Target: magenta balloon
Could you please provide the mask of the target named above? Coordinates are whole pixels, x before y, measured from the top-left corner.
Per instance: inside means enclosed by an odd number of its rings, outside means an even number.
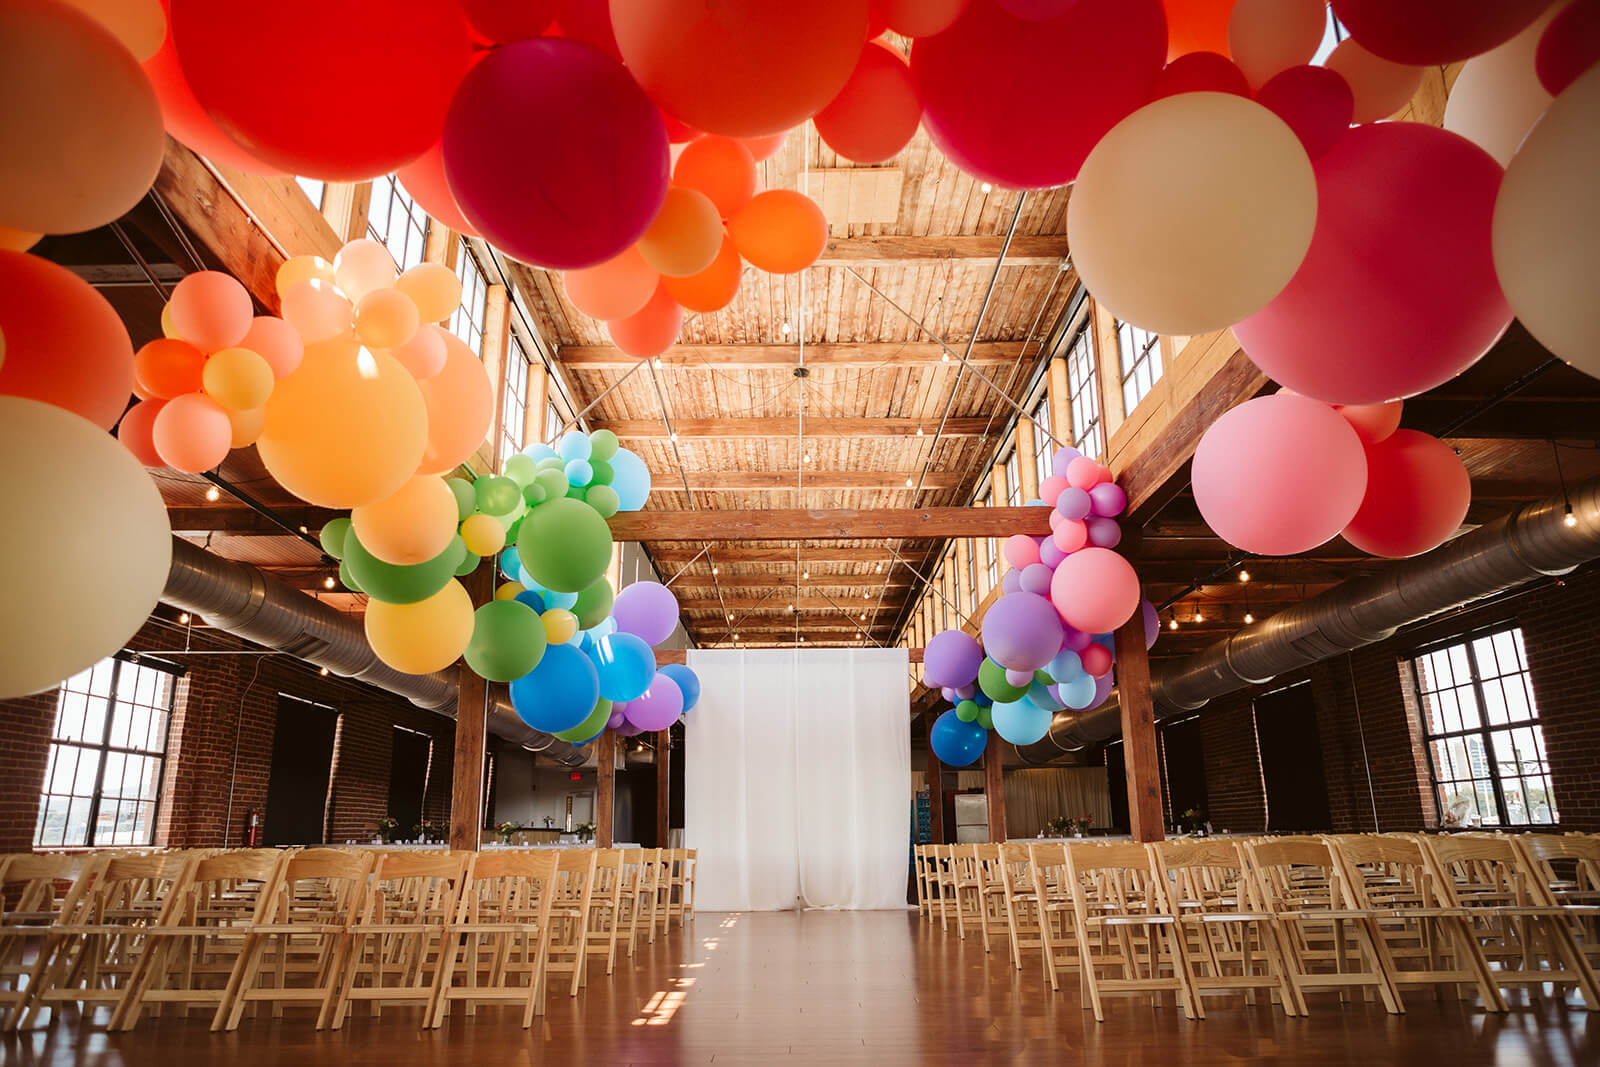
[[[1382,442],[1367,446],[1368,478],[1366,492],[1360,508],[1342,534],[1355,548],[1373,555],[1395,558],[1417,555],[1437,547],[1456,532],[1466,517],[1473,490],[1465,465],[1451,447],[1436,438],[1414,430],[1398,429]]]
[[[1111,651],[1103,645],[1098,643],[1092,643],[1083,650],[1080,657],[1084,671],[1091,676],[1097,678],[1104,676],[1110,671],[1113,659]]]
[[[971,699],[976,695],[977,689],[976,685],[970,683],[963,686],[957,687],[955,691],[960,699]]]
[[[1062,649],[1080,653],[1093,642],[1093,635],[1067,624],[1063,624],[1063,636]]]
[[[1284,291],[1262,310],[1232,328],[1249,357],[1270,377],[1295,391],[1330,403],[1372,404],[1415,395],[1444,383],[1476,362],[1502,334],[1513,316],[1495,274],[1491,251],[1491,218],[1503,171],[1486,151],[1454,133],[1419,123],[1387,122],[1353,128],[1317,164],[1319,215],[1306,260]]]
[[[1040,555],[1041,563],[1052,570],[1066,557],[1067,553],[1060,548],[1052,538],[1045,541],[1040,547]]]
[[[585,44],[558,38],[542,38],[496,47],[462,81],[449,112],[443,139],[444,165],[450,189],[465,218],[492,244],[523,262],[555,269],[588,268],[615,258],[638,240],[653,221],[665,198],[669,173],[667,133],[658,110],[618,62]]]
[[[963,687],[972,683],[977,677],[983,658],[983,651],[976,638],[960,630],[948,629],[936,634],[928,640],[924,652],[924,679],[930,687]]]
[[[1028,20],[1042,20],[1058,17],[1073,6],[1078,0],[996,0],[1000,7],[1016,17]]]
[[[1082,453],[1075,448],[1064,446],[1054,453],[1051,460],[1051,467],[1053,476],[1065,479],[1069,468],[1072,461],[1082,457]]]
[[[638,582],[627,586],[616,595],[612,610],[612,616],[619,631],[632,634],[639,637],[652,646],[659,644],[672,634],[678,624],[679,608],[675,595],[667,587],[655,582]]]
[[[1145,642],[1147,651],[1153,647],[1160,635],[1160,620],[1157,610],[1152,602],[1146,598],[1142,598],[1140,604],[1145,635]]]
[[[1008,538],[1003,544],[1003,553],[1006,560],[1012,568],[1020,570],[1039,561],[1039,546],[1036,540],[1024,534],[1016,534]]]
[[[924,108],[923,125],[938,148],[962,170],[977,177],[1013,188],[1044,188],[1072,182],[1091,148],[1117,123],[1145,103],[1166,56],[1165,17],[1160,0],[1078,0],[1056,17],[1038,21],[1019,18],[991,2],[972,2],[956,22],[942,33],[915,40],[910,57],[911,70]]]
[[[1287,124],[1300,140],[1309,157],[1315,160],[1326,154],[1348,131],[1354,113],[1354,97],[1349,84],[1341,74],[1326,67],[1301,65],[1288,68],[1268,80],[1256,94],[1256,101],[1273,112]]]
[[[982,643],[989,657],[1002,667],[1020,671],[1035,671],[1046,665],[1060,649],[1063,636],[1060,617],[1045,597],[1021,591],[1000,597],[985,613],[982,623]]]
[[[1020,586],[1022,591],[1041,596],[1048,596],[1050,582],[1052,575],[1052,568],[1041,562],[1027,566],[1021,573]]]
[[[1249,98],[1251,94],[1249,82],[1243,72],[1227,57],[1211,51],[1188,52],[1173,60],[1160,72],[1151,91],[1151,100],[1192,92],[1205,91],[1227,93]]]
[[[1120,514],[1126,505],[1126,493],[1121,487],[1110,481],[1094,486],[1089,492],[1092,505],[1092,514],[1099,517],[1112,518]]]
[[[1106,548],[1088,547],[1070,555],[1054,572],[1051,599],[1062,620],[1068,625],[1089,634],[1111,632],[1124,623],[1138,610],[1140,595],[1138,579],[1132,567],[1122,556]]]
[[[949,686],[941,687],[941,696],[947,701],[953,703],[958,701],[958,697],[955,689]]]
[[[624,714],[628,722],[642,731],[656,731],[668,729],[683,712],[683,692],[670,676],[657,672],[649,687],[643,695],[628,703]]]
[[[1367,462],[1356,431],[1329,406],[1299,395],[1282,392],[1252,399],[1228,411],[1205,432],[1195,452],[1191,472],[1192,491],[1202,517],[1217,535],[1238,548],[1265,555],[1292,555],[1310,550],[1338,534],[1357,513],[1367,486]]]
[[[1113,518],[1095,517],[1086,520],[1086,526],[1089,545],[1101,548],[1114,548],[1120,543],[1122,534],[1120,525]]]
[[[1071,520],[1081,520],[1087,518],[1092,510],[1092,499],[1088,490],[1073,486],[1062,490],[1057,497],[1055,509],[1063,518]]]
[[[634,725],[630,722],[624,721],[622,725],[616,728],[616,732],[618,736],[627,737],[637,736],[647,731]]]
[[[1600,60],[1600,0],[1574,0],[1551,20],[1544,30],[1537,46],[1535,60],[1537,76],[1545,90],[1553,96],[1558,96],[1574,81]]]

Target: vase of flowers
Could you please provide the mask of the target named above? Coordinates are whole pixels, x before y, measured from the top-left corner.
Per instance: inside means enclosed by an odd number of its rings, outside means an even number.
[[[393,844],[398,834],[398,820],[391,816],[386,815],[377,820],[376,826],[379,837],[384,844]]]
[[[1057,838],[1068,836],[1072,829],[1072,820],[1064,816],[1057,816],[1048,820],[1045,827],[1048,836]]]
[[[575,831],[579,838],[580,842],[587,843],[593,840],[596,832],[596,825],[590,821],[577,826]]]
[[[1072,837],[1083,837],[1087,835],[1093,821],[1092,816],[1085,814],[1068,819]]]
[[[1198,834],[1203,827],[1204,817],[1197,809],[1191,808],[1186,810],[1181,814],[1180,818],[1185,831],[1191,834]]]
[[[500,839],[502,845],[511,845],[514,834],[520,829],[519,824],[511,821],[502,821],[493,827],[494,832]]]

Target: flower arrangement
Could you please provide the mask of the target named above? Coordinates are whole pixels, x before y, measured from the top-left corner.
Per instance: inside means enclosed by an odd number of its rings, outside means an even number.
[[[1180,819],[1183,826],[1189,833],[1195,833],[1201,830],[1205,818],[1198,809],[1190,808],[1181,813]]]
[[[576,832],[581,842],[588,842],[594,838],[596,831],[596,825],[591,822],[585,822],[576,827]]]
[[[1069,836],[1080,837],[1087,834],[1093,821],[1092,816],[1086,814],[1074,817],[1058,816],[1049,820],[1046,827],[1052,836]]]
[[[441,839],[444,834],[444,828],[439,822],[428,819],[423,819],[412,827],[413,840],[430,841]]]
[[[500,838],[502,843],[507,845],[511,844],[513,835],[520,829],[519,824],[511,821],[502,821],[493,827],[495,834]]]
[[[377,820],[376,824],[377,832],[384,843],[393,843],[398,835],[399,821],[392,816],[386,815]]]

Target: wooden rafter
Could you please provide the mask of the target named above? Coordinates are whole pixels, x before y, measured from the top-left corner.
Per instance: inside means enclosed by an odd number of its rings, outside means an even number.
[[[609,520],[614,539],[640,541],[742,542],[750,540],[944,538],[966,536],[1001,537],[1022,533],[1042,536],[1049,533],[1048,509],[1040,507],[992,508],[865,509],[813,510],[791,509],[619,513]]]

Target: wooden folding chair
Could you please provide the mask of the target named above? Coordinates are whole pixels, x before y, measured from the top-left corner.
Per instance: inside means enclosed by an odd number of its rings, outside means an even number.
[[[664,931],[668,924],[663,896],[670,896],[669,849],[644,850],[635,907],[640,931],[650,944],[655,944],[658,926]],[[668,887],[664,895],[663,882]]]
[[[991,950],[993,940],[1008,937],[1009,931],[1005,881],[1001,871],[1001,845],[993,843],[974,844],[977,861],[975,872],[978,882],[978,899],[986,952]]]
[[[927,884],[926,846],[918,844],[913,846],[913,870],[915,882],[917,905],[919,916],[925,918],[930,915],[931,899]]]
[[[1600,837],[1588,834],[1571,833],[1562,835],[1546,834],[1523,834],[1513,839],[1536,874],[1531,888],[1542,896],[1544,903],[1564,905],[1570,931],[1593,970],[1600,966]]]
[[[555,878],[551,887],[551,906],[548,917],[551,933],[547,954],[547,970],[551,973],[571,973],[570,995],[575,996],[586,980],[590,902],[594,886],[596,849],[575,849],[559,851]]]
[[[679,870],[676,880],[680,888],[681,911],[680,916],[680,930],[687,921],[692,921],[694,917],[695,880],[697,861],[697,849],[673,849],[678,856]]]
[[[1045,975],[1053,991],[1060,990],[1059,976],[1061,971],[1077,971],[1079,960],[1074,907],[1068,880],[1064,844],[1029,844],[1031,878],[1035,902],[1035,912]]]
[[[80,854],[22,854],[7,855],[0,862],[0,1007],[5,1009],[4,1028],[14,1029],[35,992],[38,960],[56,923],[62,919],[70,902],[83,894],[92,883],[106,857]],[[35,952],[31,960],[28,954],[30,944]]]
[[[596,849],[588,916],[588,928],[585,939],[587,956],[605,959],[607,976],[613,973],[620,927],[623,854],[621,849]]]
[[[1014,964],[1017,970],[1022,970],[1021,953],[1023,949],[1042,949],[1042,939],[1039,932],[1037,914],[1038,900],[1029,868],[1031,863],[1030,846],[1025,842],[1000,843],[998,861],[993,867],[1001,876],[1007,928]]]
[[[669,907],[667,916],[669,924],[672,917],[676,916],[680,930],[684,927],[686,914],[692,910],[689,866],[691,862],[688,849],[660,850],[663,863],[662,877],[667,879],[669,887],[668,894]]]
[[[984,903],[979,868],[978,846],[974,844],[949,845],[949,862],[952,894],[955,905],[955,916],[959,937],[964,940],[969,926],[976,927],[985,940],[985,952],[989,951],[988,936],[988,925],[985,921]]]
[[[549,849],[528,851],[499,850],[479,853],[446,934],[439,973],[439,989],[429,1026],[439,1028],[453,1001],[463,1001],[470,1016],[479,1002],[500,1001],[523,1006],[522,1026],[529,1029],[535,1014],[544,1012],[550,932],[550,914],[559,853]]]

